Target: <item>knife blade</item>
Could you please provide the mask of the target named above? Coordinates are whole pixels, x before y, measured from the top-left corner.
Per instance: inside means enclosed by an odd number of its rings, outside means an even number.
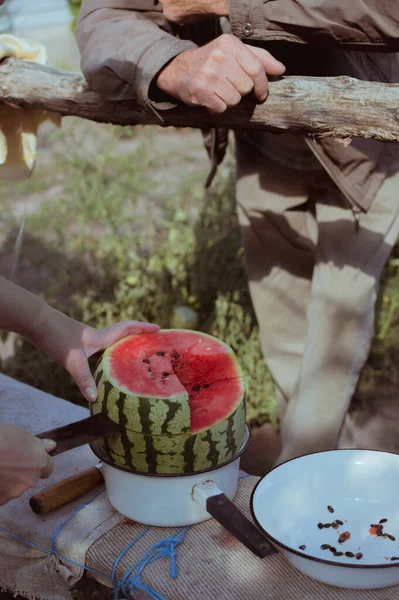
[[[40,439],[49,439],[53,440],[58,444],[50,454],[54,456],[107,436],[113,433],[120,433],[122,428],[119,424],[115,422],[103,413],[99,413],[76,422],[37,434],[35,435]]]

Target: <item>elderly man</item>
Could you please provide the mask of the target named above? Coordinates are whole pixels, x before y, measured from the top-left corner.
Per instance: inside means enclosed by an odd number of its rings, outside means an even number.
[[[356,138],[348,147],[328,139],[317,141],[291,135],[245,132],[236,135],[237,173],[236,196],[252,297],[259,324],[264,357],[276,384],[281,414],[283,449],[278,462],[306,453],[336,447],[340,444],[350,402],[373,337],[375,303],[381,272],[399,233],[399,146]],[[161,117],[163,111],[180,102],[221,113],[240,102],[242,97],[252,93],[260,103],[267,98],[267,75],[350,76],[368,81],[398,82],[399,14],[396,0],[339,0],[332,2],[297,0],[142,0],[83,0],[76,34],[82,57],[82,69],[90,85],[109,99],[132,99],[153,110]],[[214,130],[209,149],[215,165],[223,153],[222,137]]]

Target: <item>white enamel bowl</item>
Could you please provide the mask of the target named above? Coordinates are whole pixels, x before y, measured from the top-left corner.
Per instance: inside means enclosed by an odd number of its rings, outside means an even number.
[[[252,515],[259,528],[279,551],[299,570],[315,579],[334,586],[363,589],[386,587],[399,584],[399,455],[371,450],[355,450],[347,449],[310,454],[287,462],[277,467],[260,480],[253,492],[251,500]],[[370,534],[370,526],[378,523],[387,518],[378,536]],[[344,523],[335,529],[331,527],[319,529],[318,524],[331,523],[337,519]],[[345,553],[341,556],[334,555],[329,549],[320,549],[325,544]],[[339,535],[349,531],[351,538],[342,543],[338,542]],[[361,553],[362,557],[358,559],[346,556],[345,552]],[[333,509],[333,513],[328,510],[329,506]],[[384,537],[388,534],[394,538]]]

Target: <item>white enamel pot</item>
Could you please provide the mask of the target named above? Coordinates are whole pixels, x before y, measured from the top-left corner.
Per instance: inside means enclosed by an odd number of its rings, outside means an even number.
[[[250,431],[247,425],[245,438],[239,453],[229,461],[217,467],[193,474],[175,475],[152,475],[132,472],[102,461],[102,469],[109,501],[116,510],[128,518],[140,523],[152,526],[172,527],[192,525],[214,517],[253,552],[260,557],[272,550],[264,536],[235,506],[232,502],[237,490],[240,458],[250,443]]]
[[[399,584],[399,455],[381,451],[348,449],[314,453],[287,462],[279,466],[260,479],[251,496],[251,509],[254,520],[269,541],[297,569],[317,580],[338,587],[362,589],[382,588]]]

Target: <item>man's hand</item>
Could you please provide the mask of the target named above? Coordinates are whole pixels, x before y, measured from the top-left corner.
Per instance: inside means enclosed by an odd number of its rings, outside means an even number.
[[[212,16],[228,16],[228,0],[160,0],[163,7],[163,13],[166,19],[177,24],[182,25],[198,22],[204,18]]]
[[[169,95],[189,105],[196,106],[203,106],[216,113],[222,113],[229,107],[237,105],[243,96],[248,95],[252,90],[259,101],[263,101],[267,98],[268,90],[267,74],[282,75],[286,68],[264,49],[243,44],[239,39],[231,35],[224,34],[210,43],[200,48],[183,52],[174,58],[160,73],[157,80],[158,88]]]
[[[35,345],[66,368],[75,381],[83,395],[88,401],[94,401],[97,396],[96,386],[88,362],[89,357],[113,344],[120,339],[132,334],[151,333],[160,330],[157,325],[135,321],[122,321],[103,330],[98,330],[83,324],[46,305],[44,312],[41,318],[27,337]]]
[[[14,426],[0,423],[0,505],[4,505],[10,500],[18,497],[27,490],[35,486],[39,479],[49,477],[54,469],[53,459],[48,455],[56,446],[55,442],[48,440],[41,440]]]

